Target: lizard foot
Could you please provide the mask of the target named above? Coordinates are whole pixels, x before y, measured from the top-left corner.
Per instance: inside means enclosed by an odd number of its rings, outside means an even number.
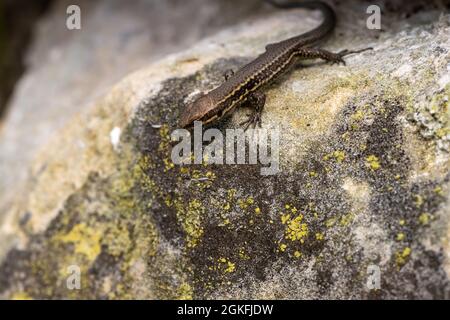
[[[248,106],[252,108],[253,110],[252,114],[248,115],[248,119],[239,124],[241,125],[245,125],[244,131],[246,131],[252,124],[255,129],[257,124],[260,127],[262,127],[262,112],[265,104],[266,98],[265,94],[257,91],[258,92],[254,92],[248,97],[247,102],[246,102]]]
[[[251,126],[253,126],[255,129],[257,124],[260,128],[262,125],[262,120],[261,113],[259,110],[255,110],[255,111],[247,117],[249,118],[239,124],[240,126],[245,125],[244,130],[245,132]]]

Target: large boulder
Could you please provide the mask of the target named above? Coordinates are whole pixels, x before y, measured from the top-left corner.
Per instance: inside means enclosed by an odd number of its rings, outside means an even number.
[[[396,13],[387,13],[383,16],[384,33],[365,28],[365,7],[343,3],[338,12],[340,19],[337,32],[324,46],[334,51],[371,47],[375,49],[346,58],[347,66],[318,63],[304,63],[267,88],[267,102],[262,121],[264,128],[279,128],[280,173],[262,176],[259,165],[175,165],[171,159],[171,132],[176,129],[179,115],[195,92],[209,90],[221,83],[226,70],[238,68],[263,51],[266,44],[309,30],[319,23],[320,15],[306,11],[272,11],[262,14],[252,24],[244,22],[197,43],[193,48],[167,57],[126,77],[91,107],[73,118],[41,151],[32,163],[30,177],[5,212],[0,237],[2,245],[2,262],[0,266],[0,296],[7,298],[154,298],[162,299],[221,298],[450,298],[450,252],[449,167],[450,17],[430,8],[401,21]],[[218,125],[219,129],[238,127],[248,110],[242,109]],[[81,289],[71,290],[74,266],[80,270]]]

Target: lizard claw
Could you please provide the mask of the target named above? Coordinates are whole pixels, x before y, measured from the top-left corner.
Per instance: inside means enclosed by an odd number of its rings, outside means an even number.
[[[261,113],[260,115],[260,113],[256,111],[248,117],[249,118],[239,124],[240,126],[245,125],[244,130],[244,132],[252,125],[255,129],[257,124],[261,129],[262,125]]]
[[[338,64],[343,63],[341,64],[346,65],[346,63],[343,57],[347,56],[347,55],[360,53],[369,50],[370,50],[374,49],[369,47],[364,49],[351,51],[347,49],[341,51],[337,53],[334,60],[332,60],[332,64]]]

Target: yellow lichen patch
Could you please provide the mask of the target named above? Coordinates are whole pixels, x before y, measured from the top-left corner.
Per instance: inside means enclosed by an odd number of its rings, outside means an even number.
[[[18,292],[14,293],[11,297],[11,300],[33,300],[33,298],[26,293],[21,291],[22,292]]]
[[[232,188],[232,189],[227,190],[227,196],[228,200],[231,200],[235,198],[237,191],[237,190]]]
[[[294,218],[291,218],[290,215],[283,215],[282,218],[282,223],[287,225],[285,226],[287,226],[285,230],[285,238],[292,241],[300,241],[302,244],[309,233],[307,224],[303,222],[303,215],[301,214]]]
[[[396,240],[399,241],[403,241],[405,238],[405,234],[401,232],[396,235]]]
[[[399,267],[404,265],[406,262],[411,253],[411,248],[407,247],[404,248],[404,249],[396,253],[396,262]]]
[[[351,119],[354,121],[360,121],[364,118],[364,114],[362,110],[359,110],[355,112],[355,113],[351,115]]]
[[[187,247],[195,247],[198,243],[203,234],[203,230],[201,224],[201,220],[204,213],[204,208],[200,201],[195,199],[188,204],[186,209],[184,204],[179,200],[176,201],[177,217],[180,222],[181,223],[186,234],[186,239]]]
[[[160,143],[158,147],[158,151],[162,152],[166,151],[166,152],[170,149],[171,145],[170,130],[168,125],[167,124],[163,124],[159,130],[159,134],[161,138],[161,139]]]
[[[250,259],[250,257],[246,252],[244,248],[240,248],[239,251],[239,257],[244,260],[246,260]]]
[[[333,152],[333,155],[337,162],[340,163],[344,161],[345,157],[345,152],[341,150],[337,150]]]
[[[331,217],[333,218],[330,218],[327,220],[325,222],[326,227],[329,228],[333,227],[335,224],[337,219],[335,217]]]
[[[428,224],[430,219],[430,215],[427,213],[422,213],[419,217],[419,221],[422,225],[426,225]]]
[[[350,213],[347,214],[342,216],[340,222],[341,226],[347,227],[346,226],[350,225],[350,224],[354,219],[354,214]]]
[[[178,288],[178,300],[192,300],[193,298],[193,290],[189,283],[183,282]]]
[[[331,159],[336,159],[334,160],[338,163],[342,163],[345,159],[345,152],[341,150],[335,150],[334,152],[327,154],[322,158],[324,159],[322,160],[327,161]]]
[[[366,157],[366,166],[367,166],[372,170],[374,171],[379,169],[381,166],[378,157],[374,155],[368,155],[370,156]]]
[[[312,172],[309,172],[310,177],[314,177],[313,178],[318,176],[317,172],[314,171],[310,171]]]
[[[442,187],[438,186],[439,187],[434,188],[434,190],[433,190],[436,194],[441,195],[443,195],[443,192]]]
[[[205,175],[206,177],[207,178],[211,180],[215,180],[216,179],[216,175],[215,173],[211,171],[207,171]]]
[[[315,236],[316,240],[320,241],[324,240],[324,234],[322,233],[316,233]]]
[[[164,165],[164,172],[166,172],[170,170],[175,167],[175,165],[170,158],[165,158],[163,159]]]
[[[420,208],[424,202],[424,200],[422,196],[417,194],[417,195],[414,196],[415,200],[414,201],[417,208]]]
[[[230,224],[230,222],[229,218],[225,218],[224,220],[223,218],[222,224],[219,226],[226,226]]]
[[[55,238],[55,240],[65,243],[73,243],[75,253],[78,254],[84,255],[89,262],[93,262],[101,251],[101,246],[100,242],[102,234],[100,230],[94,228],[89,226],[84,223],[81,223],[74,226],[70,232],[64,235],[60,235]]]
[[[406,223],[407,222],[403,219],[402,219],[400,220],[399,221],[399,225],[404,226]]]
[[[296,258],[300,258],[302,255],[302,253],[298,251],[295,251],[294,254],[295,259]]]
[[[290,214],[284,214],[281,216],[281,220],[282,224],[286,224],[286,222],[290,220]]]
[[[189,174],[190,171],[188,167],[184,166],[179,166],[181,167],[179,169],[180,173],[184,175]]]
[[[279,245],[279,251],[283,252],[286,251],[287,247],[287,245],[282,243],[280,244]]]
[[[223,270],[224,273],[232,273],[234,272],[236,268],[235,263],[234,263],[227,259],[227,258],[222,257],[218,259],[219,264],[218,269]]]
[[[243,210],[247,209],[249,207],[255,203],[254,199],[250,195],[250,197],[239,199],[238,199],[237,203],[239,207]]]
[[[231,273],[235,271],[235,264],[229,261],[227,263],[227,268],[225,270],[226,273]]]
[[[342,139],[348,141],[350,140],[350,134],[347,130],[347,132],[343,133],[341,136]]]

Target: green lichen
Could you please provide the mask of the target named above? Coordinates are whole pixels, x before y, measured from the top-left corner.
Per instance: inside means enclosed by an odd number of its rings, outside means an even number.
[[[366,157],[366,164],[371,170],[375,171],[379,169],[380,169],[381,165],[380,164],[379,159],[377,156],[373,155],[370,155]]]
[[[180,200],[176,200],[175,206],[177,210],[177,217],[179,222],[181,223],[186,234],[186,239],[187,247],[192,248],[196,246],[200,240],[203,234],[202,223],[202,218],[204,214],[205,209],[200,201],[196,199],[192,199],[188,204],[186,209]]]
[[[395,261],[398,267],[401,267],[406,264],[407,261],[411,254],[411,250],[412,251],[410,247],[406,247],[401,250],[397,252],[395,257]]]
[[[307,224],[303,222],[303,215],[301,214],[292,217],[290,213],[286,213],[281,216],[281,221],[283,225],[286,225],[285,234],[285,238],[292,241],[299,241],[302,243],[304,243],[306,237],[308,236],[309,232]]]
[[[59,241],[63,243],[72,243],[74,246],[74,253],[84,255],[89,263],[95,260],[95,259],[101,251],[100,242],[102,235],[101,230],[89,226],[84,223],[76,224],[69,233],[63,235],[59,235],[54,238],[55,241]]]
[[[403,241],[405,238],[405,234],[403,232],[399,232],[398,234],[397,232],[396,239],[398,241]]]
[[[426,225],[428,224],[430,220],[430,216],[429,214],[425,212],[426,213],[422,213],[419,217],[419,221],[422,225]]]
[[[176,297],[180,300],[192,300],[193,298],[193,289],[189,283],[184,282],[179,286],[178,291],[178,297]]]

